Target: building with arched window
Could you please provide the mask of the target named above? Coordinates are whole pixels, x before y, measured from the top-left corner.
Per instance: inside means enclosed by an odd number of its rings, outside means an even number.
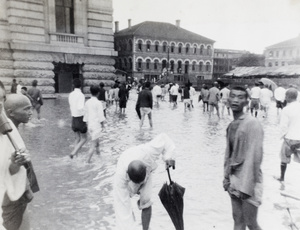
[[[68,93],[72,91],[72,80],[75,78],[81,78],[84,82],[84,92],[88,92],[90,85],[95,83],[99,84],[100,80],[107,84],[112,83],[115,78],[115,70],[114,66],[117,53],[114,49],[114,45],[112,25],[112,0],[101,1],[95,0],[84,1],[80,0],[45,0],[41,1],[35,0],[0,0],[0,43],[1,47],[0,58],[0,77],[4,84],[8,88],[13,78],[23,81],[24,85],[30,87],[33,80],[37,78],[39,87],[44,94],[53,95],[57,92],[60,93]],[[128,47],[120,46],[116,45],[115,49],[120,51]]]
[[[124,59],[132,58],[132,66],[123,67],[122,71],[128,72],[126,74],[136,80],[143,79],[152,81],[163,78],[167,81],[176,81],[189,78],[197,80],[198,76],[202,79],[212,79],[213,62],[214,40],[210,39],[186,30],[180,27],[180,23],[178,20],[176,26],[169,23],[147,21],[133,26],[131,26],[131,19],[128,22],[128,28],[119,31],[119,22],[116,22],[115,41],[116,47],[131,40],[133,44],[133,50],[116,49],[118,52],[118,58],[116,58],[116,67],[121,66],[117,63],[121,60],[124,64]]]
[[[299,36],[295,38],[284,41],[267,47],[266,48],[264,52],[265,60],[265,65],[266,67],[279,66],[296,65],[295,64],[299,65],[300,63],[300,33]]]

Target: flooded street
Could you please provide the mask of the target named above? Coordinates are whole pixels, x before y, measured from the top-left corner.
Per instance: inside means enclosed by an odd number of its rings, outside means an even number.
[[[74,135],[71,129],[71,118],[67,98],[62,96],[55,100],[46,100],[42,109],[42,120],[40,125],[34,122],[24,125],[20,125],[19,129],[32,156],[32,160],[39,180],[41,191],[36,194],[34,200],[28,205],[28,214],[31,221],[31,229],[38,230],[80,230],[85,229],[106,230],[115,229],[112,190],[112,184],[117,160],[122,151],[129,147],[147,142],[161,132],[167,133],[176,143],[176,169],[171,171],[172,179],[187,189],[184,198],[184,218],[186,230],[202,229],[206,230],[210,229],[229,230],[233,229],[233,220],[231,214],[231,205],[229,196],[223,189],[222,183],[223,177],[223,163],[226,144],[225,140],[226,128],[233,118],[226,115],[219,120],[215,114],[211,119],[202,110],[202,101],[199,105],[195,96],[193,110],[184,112],[183,102],[179,102],[177,108],[173,109],[168,102],[161,102],[159,108],[154,107],[153,112],[154,129],[150,129],[148,120],[145,119],[143,129],[139,131],[139,120],[135,112],[136,92],[132,89],[127,106],[126,115],[121,116],[116,111],[115,105],[108,107],[106,129],[100,146],[101,156],[94,155],[91,164],[86,164],[89,142],[81,150],[78,157],[71,160],[68,155],[72,151],[74,144]],[[287,167],[285,187],[272,177],[280,174],[280,164],[279,153],[281,146],[279,136],[278,117],[276,113],[275,103],[272,104],[268,118],[258,118],[262,123],[265,132],[264,147],[264,158],[262,167],[264,178],[264,192],[263,203],[259,210],[258,220],[263,230],[281,230],[290,229],[291,218],[286,208],[287,204],[294,222],[300,229],[300,202],[280,195],[283,190],[300,196],[300,164],[293,162]],[[161,160],[154,176],[153,202],[151,230],[174,230],[173,225],[157,194],[168,177]],[[140,220],[140,212],[136,209],[136,218]],[[132,202],[136,203],[137,199]]]

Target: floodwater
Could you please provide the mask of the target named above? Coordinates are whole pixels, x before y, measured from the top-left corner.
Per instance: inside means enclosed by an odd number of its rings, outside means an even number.
[[[21,133],[30,151],[41,189],[35,196],[34,200],[28,205],[28,213],[31,223],[31,229],[38,230],[81,230],[85,229],[106,230],[115,229],[115,224],[112,191],[112,183],[117,161],[122,151],[129,147],[147,142],[161,132],[167,133],[176,143],[176,169],[171,171],[172,179],[186,188],[184,199],[184,218],[186,230],[202,229],[207,230],[211,229],[228,230],[233,229],[230,199],[222,186],[226,128],[233,118],[227,115],[219,120],[215,114],[211,119],[202,110],[202,103],[198,104],[196,96],[194,100],[195,108],[190,111],[184,112],[183,103],[179,102],[178,107],[173,109],[168,102],[161,102],[159,108],[155,107],[153,111],[154,128],[150,129],[147,118],[141,132],[139,128],[139,121],[135,111],[136,92],[132,89],[125,116],[117,113],[114,105],[108,108],[106,130],[101,141],[101,156],[94,155],[91,164],[86,163],[89,143],[87,143],[80,152],[78,157],[71,160],[68,156],[74,145],[74,135],[71,129],[71,119],[66,96],[55,99],[46,100],[42,109],[42,120],[40,124],[34,121],[19,127]],[[300,187],[299,182],[300,168],[298,163],[292,162],[288,167],[284,186],[272,177],[279,175],[280,166],[279,153],[281,145],[279,138],[278,118],[274,102],[268,118],[259,117],[265,131],[264,148],[264,159],[262,167],[264,176],[264,192],[263,203],[259,210],[258,220],[263,230],[278,230],[293,229],[289,226],[293,221],[300,229],[300,201],[279,195],[283,191],[300,196]],[[163,184],[168,179],[162,160],[155,172],[154,179],[153,200],[154,202],[150,230],[173,230],[174,228],[168,215],[161,203],[157,194]],[[136,218],[140,223],[140,211],[136,208]],[[132,199],[135,208],[137,199]]]

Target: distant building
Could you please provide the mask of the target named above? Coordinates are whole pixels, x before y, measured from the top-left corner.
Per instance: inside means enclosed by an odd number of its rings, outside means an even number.
[[[284,66],[291,65],[300,64],[300,33],[299,36],[295,38],[291,39],[266,47],[264,54],[265,56],[265,65],[266,67],[279,66]]]
[[[213,78],[216,79],[220,78],[220,77],[226,73],[227,73],[235,68],[237,63],[239,59],[242,55],[250,53],[250,52],[242,50],[219,49],[218,49],[214,48],[213,67]]]
[[[131,26],[131,22],[129,19],[128,28],[120,31],[118,22],[115,22],[115,50],[118,51],[118,57],[116,60],[116,69],[120,69],[127,72],[128,76],[137,80],[142,79],[152,81],[156,81],[163,77],[165,81],[184,81],[187,77],[195,79],[199,78],[206,79],[212,79],[213,56],[214,50],[214,41],[210,39],[181,28],[179,19],[176,22],[176,26],[169,23],[146,21],[137,25]]]
[[[13,78],[20,80],[27,86],[31,85],[32,80],[37,79],[39,87],[44,93],[53,94],[57,92],[62,93],[69,93],[72,89],[72,82],[73,78],[81,78],[84,82],[84,91],[87,92],[91,84],[97,83],[101,80],[108,84],[115,79],[114,58],[117,54],[114,50],[113,40],[112,19],[112,0],[107,0],[103,1],[95,0],[84,1],[80,0],[46,0],[42,1],[36,0],[0,0],[0,78],[8,89]]]

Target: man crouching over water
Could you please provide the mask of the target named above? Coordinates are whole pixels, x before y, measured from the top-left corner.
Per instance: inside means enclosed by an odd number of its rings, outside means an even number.
[[[245,230],[246,226],[251,230],[261,230],[257,222],[257,218],[258,208],[261,203],[262,189],[262,177],[261,166],[263,154],[263,130],[261,125],[258,120],[246,114],[244,114],[243,109],[248,103],[248,96],[246,90],[241,87],[235,87],[230,91],[229,100],[229,104],[232,110],[234,119],[229,125],[227,129],[227,145],[225,155],[223,188],[230,193],[234,223],[234,230]]]
[[[162,133],[157,136],[150,142],[130,148],[123,152],[118,161],[114,184],[114,200],[116,217],[117,227],[118,230],[130,230],[139,229],[134,217],[130,198],[136,194],[140,194],[140,199],[138,202],[139,209],[142,210],[142,222],[143,230],[148,230],[151,218],[152,209],[151,207],[152,203],[151,199],[152,191],[152,173],[157,167],[156,160],[162,155],[167,167],[175,166],[175,162],[171,157],[175,147],[173,142],[166,134]]]

